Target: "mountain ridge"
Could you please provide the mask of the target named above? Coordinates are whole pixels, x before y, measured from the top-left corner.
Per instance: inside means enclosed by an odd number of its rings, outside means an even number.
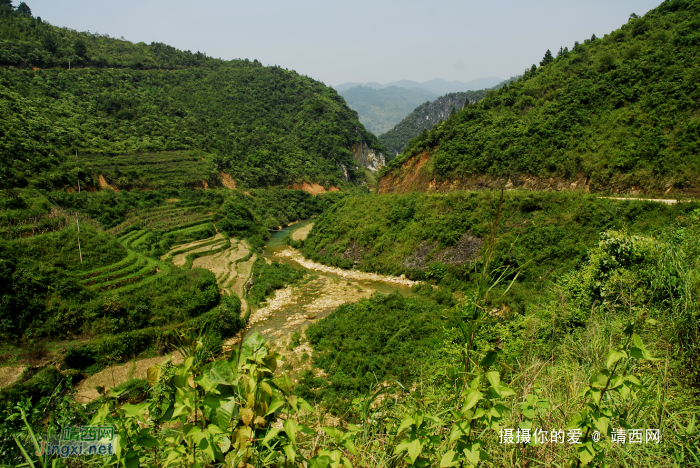
[[[422,103],[435,99],[437,95],[419,88],[407,89],[395,86],[382,89],[376,89],[368,87],[354,87],[339,93],[345,100],[349,107],[357,112],[360,122],[371,132],[376,135],[385,132],[399,122],[415,108]]]
[[[602,38],[593,37],[575,45],[573,49],[561,48],[556,58],[548,51],[538,67],[534,65],[515,83],[487,94],[483,100],[468,106],[424,134],[413,139],[399,157],[395,158],[380,175],[379,192],[438,191],[508,186],[514,188],[532,186],[553,190],[562,188],[646,194],[700,194],[700,90],[696,85],[700,70],[698,55],[700,40],[700,1],[673,0],[665,2],[641,18],[631,17],[628,23]]]
[[[446,94],[432,101],[421,104],[393,128],[378,137],[380,142],[388,151],[387,160],[393,159],[403,150],[411,139],[417,136],[423,131],[428,130],[438,123],[448,118],[452,112],[463,108],[466,102],[473,103],[484,98],[488,92],[498,88],[505,84],[510,83],[518,79],[517,75],[502,82],[493,87],[474,91],[451,93]]]
[[[419,88],[434,93],[439,96],[445,94],[455,92],[463,92],[492,87],[503,81],[501,78],[493,77],[485,77],[471,80],[466,82],[462,82],[457,80],[449,81],[439,78],[434,79],[423,82],[418,82],[411,80],[401,80],[383,84],[376,82],[359,83],[351,82],[347,82],[333,87],[336,91],[341,92],[355,87],[362,86],[378,89],[382,89],[393,86],[401,87],[407,89]]]
[[[353,158],[352,147],[363,143],[379,153],[382,149],[375,136],[366,130],[336,91],[313,79],[279,67],[266,67],[256,60],[221,60],[158,43],[148,45],[57,27],[41,19],[2,7],[0,13],[0,115],[4,128],[0,135],[0,188],[26,187],[59,188],[76,186],[79,176],[84,186],[98,186],[74,154],[107,156],[132,154],[136,163],[140,154],[179,151],[194,151],[207,166],[196,172],[204,177],[195,185],[204,186],[216,182],[221,172],[230,175],[240,187],[284,186],[306,182],[335,187],[346,182],[361,183],[365,175]],[[142,186],[138,172],[118,174],[128,186]]]

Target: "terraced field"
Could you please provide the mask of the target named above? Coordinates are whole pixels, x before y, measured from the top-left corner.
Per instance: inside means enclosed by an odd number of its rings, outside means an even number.
[[[135,210],[129,213],[125,221],[109,230],[111,234],[118,235],[126,229],[133,226],[137,226],[142,229],[162,230],[166,231],[176,228],[185,228],[194,226],[212,221],[212,213],[205,206],[183,206],[176,204],[169,204],[146,210]]]
[[[123,292],[137,288],[147,284],[154,280],[157,273],[170,271],[167,263],[147,257],[140,253],[132,250],[132,246],[136,245],[146,237],[148,231],[132,231],[118,240],[127,248],[128,254],[124,259],[111,265],[87,272],[82,275],[81,283],[88,288],[99,291],[118,291]]]
[[[211,172],[209,167],[203,156],[187,151],[170,151],[164,152],[119,155],[115,156],[101,155],[81,155],[81,162],[85,167],[87,172],[91,173],[94,180],[100,180],[101,185],[108,186],[117,189],[149,188],[154,189],[168,186],[187,187],[206,186]]]
[[[230,239],[230,246],[226,248],[226,241],[220,233],[215,236],[205,239],[180,245],[161,257],[162,262],[171,260],[174,265],[183,266],[187,264],[189,255],[197,254],[192,263],[192,268],[202,268],[210,270],[216,277],[220,288],[228,294],[235,293],[241,300],[241,312],[244,316],[248,307],[245,298],[245,284],[250,277],[253,264],[257,256],[251,254],[249,245],[243,240]],[[205,253],[211,251],[211,255]]]

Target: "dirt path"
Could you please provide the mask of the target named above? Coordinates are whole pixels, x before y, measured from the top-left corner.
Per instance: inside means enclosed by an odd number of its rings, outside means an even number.
[[[99,398],[100,394],[95,387],[113,388],[133,378],[143,379],[147,379],[147,369],[157,364],[162,364],[169,360],[174,364],[179,364],[183,362],[182,356],[178,353],[174,354],[133,361],[120,365],[111,366],[106,369],[83,380],[75,387],[76,393],[76,401],[79,403],[88,403]]]
[[[289,248],[285,250],[277,253],[276,256],[286,257],[291,259],[307,269],[312,270],[335,274],[344,278],[360,281],[378,281],[408,286],[412,286],[419,283],[406,278],[403,274],[401,277],[382,275],[374,273],[369,273],[353,270],[346,270],[339,268],[327,266],[304,258],[302,254],[295,249]]]
[[[311,223],[301,228],[294,231],[292,235],[292,239],[296,241],[303,240],[305,240],[312,229],[315,223]]]
[[[0,388],[5,387],[11,385],[19,379],[27,366],[23,365],[19,365],[17,366],[6,366],[0,367]]]
[[[241,316],[243,316],[247,313],[248,305],[245,299],[245,285],[250,277],[252,269],[252,266],[256,259],[255,253],[250,259],[244,262],[239,262],[236,266],[236,270],[237,274],[234,282],[230,289],[236,293],[241,300]]]
[[[648,201],[661,203],[669,205],[673,205],[679,202],[675,199],[656,199],[636,198],[614,197],[599,197],[605,199],[619,200],[630,201]]]
[[[221,242],[219,242],[199,248],[194,249],[174,256],[172,260],[174,265],[179,266],[183,266],[186,262],[186,258],[188,254],[207,251],[216,249],[222,246],[224,242],[222,238]]]

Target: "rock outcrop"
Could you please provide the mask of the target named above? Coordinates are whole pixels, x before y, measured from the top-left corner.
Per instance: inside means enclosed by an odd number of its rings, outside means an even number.
[[[384,155],[381,153],[376,153],[374,149],[369,148],[364,141],[358,144],[354,144],[352,147],[353,158],[359,165],[373,171],[377,171],[386,165],[386,161]]]

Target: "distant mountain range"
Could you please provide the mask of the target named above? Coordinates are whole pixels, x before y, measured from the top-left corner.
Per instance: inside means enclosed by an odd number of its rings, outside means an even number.
[[[375,89],[382,89],[393,86],[408,89],[412,89],[419,88],[439,96],[449,93],[460,92],[490,88],[502,82],[502,78],[492,77],[473,79],[467,82],[456,81],[448,81],[440,78],[427,81],[421,83],[410,80],[402,80],[384,84],[373,82],[364,83],[348,82],[333,87],[336,91],[341,92],[359,86],[363,86]]]
[[[407,89],[396,86],[392,86],[380,89],[363,86],[355,86],[338,92],[345,100],[348,106],[358,113],[360,122],[372,133],[379,135],[391,129],[419,105],[435,99],[438,95],[420,88]]]

